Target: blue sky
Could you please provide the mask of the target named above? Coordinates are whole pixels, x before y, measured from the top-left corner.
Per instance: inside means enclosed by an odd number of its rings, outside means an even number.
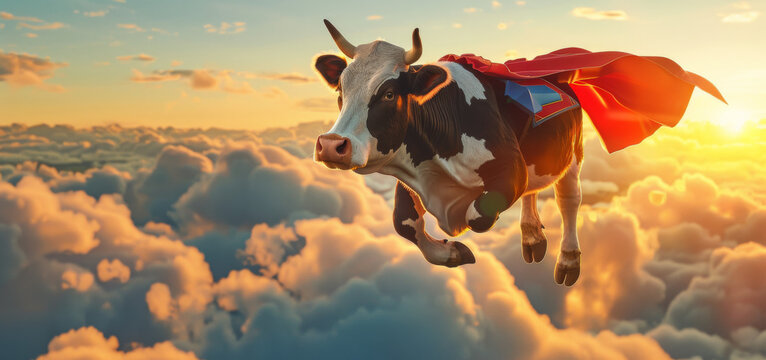
[[[421,62],[433,61],[447,53],[475,53],[496,61],[517,57],[531,57],[564,47],[577,46],[592,50],[619,50],[644,55],[666,56],[713,81],[736,108],[754,118],[766,117],[766,110],[759,100],[766,94],[759,88],[766,76],[758,34],[766,32],[762,13],[763,2],[689,1],[498,1],[390,1],[386,2],[238,1],[215,2],[193,1],[51,1],[33,0],[2,3],[0,10],[14,18],[0,17],[0,47],[5,53],[28,54],[68,64],[55,70],[45,82],[58,85],[65,91],[55,94],[27,84],[2,84],[0,91],[11,121],[30,123],[68,123],[81,126],[114,122],[137,125],[211,126],[260,128],[320,119],[333,120],[332,98],[320,82],[292,82],[256,77],[245,78],[236,73],[267,74],[299,74],[315,79],[310,60],[321,52],[337,52],[321,21],[329,18],[353,42],[367,42],[381,38],[407,48],[413,27],[420,27],[425,49]],[[206,70],[217,78],[218,88],[191,89],[184,80],[142,83],[131,81],[137,71],[144,75],[171,69]],[[707,95],[695,94],[688,115],[694,118],[719,118],[726,110]],[[253,89],[236,93],[220,91],[222,80],[220,72],[229,70],[233,86]],[[36,26],[62,23],[58,29],[38,30],[22,26],[22,22]],[[120,60],[116,58],[148,54],[154,61]],[[619,15],[607,19],[598,15],[610,10]],[[41,22],[16,20],[20,17],[34,17]]]

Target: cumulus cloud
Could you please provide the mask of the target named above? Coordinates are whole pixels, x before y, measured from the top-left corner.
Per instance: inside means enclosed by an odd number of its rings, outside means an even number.
[[[746,243],[733,248],[717,248],[711,256],[711,273],[707,276],[695,279],[686,290],[679,294],[670,305],[664,321],[678,328],[696,328],[711,334],[729,336],[731,332],[744,327],[753,327],[762,331],[766,330],[766,326],[758,314],[765,312],[766,296],[762,290],[766,285],[762,276],[766,263],[766,247],[753,243]],[[704,317],[694,315],[705,313]]]
[[[727,359],[730,352],[730,344],[725,340],[717,336],[708,334],[692,328],[688,328],[680,330],[668,325],[663,324],[654,329],[647,334],[659,342],[665,350],[674,358],[689,358],[700,357],[703,359]]]
[[[762,232],[765,208],[759,185],[746,180],[763,178],[762,142],[698,140],[708,130],[680,125],[671,131],[659,132],[642,145],[608,156],[589,133],[583,171],[585,202],[578,219],[583,268],[578,284],[569,289],[553,284],[552,274],[561,234],[559,212],[551,195],[541,195],[539,210],[549,241],[548,255],[542,263],[529,265],[521,259],[518,204],[502,215],[492,232],[460,236],[476,255],[478,263],[453,270],[426,263],[417,248],[392,231],[391,180],[328,170],[310,161],[315,138],[332,124],[321,121],[260,131],[205,129],[43,126],[0,125],[0,177],[0,293],[0,327],[0,344],[11,358],[67,356],[241,358],[266,357],[332,357],[342,345],[348,357],[497,358],[549,359],[568,358],[755,358],[766,355],[766,327],[758,314],[764,313],[761,277],[765,254]],[[742,153],[751,154],[756,164],[743,165]],[[215,72],[219,88],[225,81]]]
[[[160,153],[156,163],[151,171],[138,173],[135,179],[128,184],[124,199],[131,210],[131,216],[136,224],[143,225],[150,221],[176,224],[169,216],[172,207],[185,192],[205,174],[211,172],[213,167],[210,159],[184,147],[171,145],[164,148]]]
[[[352,357],[395,358],[403,357],[438,358],[459,356],[464,358],[553,359],[575,351],[589,358],[609,358],[615,354],[629,354],[638,358],[667,358],[655,342],[639,336],[619,337],[607,331],[592,337],[581,332],[556,330],[544,317],[537,316],[523,293],[513,286],[514,279],[491,255],[479,252],[476,266],[454,271],[433,267],[423,262],[419,252],[394,235],[375,236],[359,225],[343,225],[337,220],[303,220],[296,224],[295,233],[305,238],[306,244],[299,254],[289,257],[279,268],[278,281],[243,270],[231,274],[217,283],[214,290],[219,308],[227,310],[207,325],[205,346],[200,356],[213,358],[270,357],[280,354],[298,358],[308,356],[330,356],[344,344],[354,343],[359,346],[344,347],[346,355]],[[290,297],[289,293],[300,293],[300,300]],[[374,339],[387,338],[384,346]],[[517,334],[511,338],[500,334]]]
[[[176,328],[154,323],[153,316],[143,299],[153,283],[162,282],[172,290],[173,316],[179,316],[189,311],[199,312],[210,299],[208,293],[212,278],[203,256],[198,250],[166,237],[146,234],[137,229],[130,219],[130,211],[113,196],[103,196],[97,201],[82,192],[53,193],[37,178],[28,175],[15,186],[3,182],[0,197],[0,221],[6,234],[10,225],[12,255],[21,257],[10,262],[17,265],[8,274],[7,264],[3,268],[1,290],[5,295],[0,300],[0,331],[7,335],[0,342],[10,358],[28,358],[40,353],[53,335],[87,323],[131,342],[154,344]],[[94,273],[98,274],[100,281],[116,277],[119,281],[96,283]]]
[[[33,86],[47,91],[58,92],[64,91],[64,88],[60,85],[46,83],[45,80],[50,79],[53,75],[55,70],[59,68],[65,67],[69,64],[54,62],[47,58],[42,58],[32,55],[0,51],[0,81],[5,82],[15,87]]]
[[[575,7],[571,12],[572,16],[585,18],[591,20],[613,20],[622,21],[628,19],[626,12],[622,10],[597,10],[593,8],[587,7]]]
[[[99,281],[103,282],[107,282],[113,279],[117,279],[122,283],[126,283],[130,278],[130,268],[125,265],[118,259],[114,259],[111,261],[104,259],[98,263],[97,270],[98,277]]]
[[[626,198],[619,202],[637,216],[644,227],[667,227],[686,222],[698,223],[713,234],[720,234],[735,223],[747,217],[758,205],[750,199],[735,192],[721,191],[713,181],[700,174],[686,174],[672,184],[667,184],[656,177],[649,177],[630,186]],[[662,201],[658,202],[656,198],[658,194],[662,194]]]
[[[198,358],[192,353],[179,350],[171,342],[161,342],[149,347],[136,348],[126,352],[118,350],[119,342],[115,336],[105,337],[103,333],[93,327],[89,326],[76,329],[72,329],[53,338],[48,345],[48,352],[37,359],[42,360],[62,360],[91,358],[95,359],[120,358],[135,360],[164,359],[196,360]]]
[[[336,216],[347,222],[353,222],[355,217],[367,215],[367,208],[381,208],[385,206],[380,199],[365,189],[361,178],[351,177],[316,166],[309,160],[298,160],[281,148],[267,146],[257,147],[250,144],[236,144],[225,149],[217,160],[215,171],[192,186],[175,205],[177,219],[190,230],[223,224],[230,226],[250,228],[258,223],[276,224],[280,222],[320,215]]]

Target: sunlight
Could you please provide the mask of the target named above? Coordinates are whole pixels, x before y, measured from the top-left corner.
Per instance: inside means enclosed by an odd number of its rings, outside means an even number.
[[[739,108],[732,107],[724,110],[717,121],[717,125],[730,135],[741,135],[747,124],[752,120],[752,116],[749,111]]]

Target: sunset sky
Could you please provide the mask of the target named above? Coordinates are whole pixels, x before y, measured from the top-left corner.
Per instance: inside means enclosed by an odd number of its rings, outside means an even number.
[[[448,53],[475,53],[498,62],[517,57],[532,57],[563,47],[575,46],[593,50],[618,50],[643,55],[666,56],[715,83],[732,105],[728,109],[706,94],[696,93],[689,108],[688,118],[723,121],[722,112],[735,110],[753,120],[766,116],[763,85],[766,78],[763,46],[757,46],[766,30],[762,2],[690,1],[591,1],[580,3],[557,1],[394,1],[378,2],[350,1],[158,1],[55,1],[31,0],[3,2],[0,19],[0,48],[5,59],[10,54],[26,54],[44,59],[45,65],[23,76],[5,68],[0,74],[7,84],[0,85],[0,104],[3,108],[3,122],[65,124],[80,126],[115,123],[130,125],[167,125],[186,127],[262,128],[289,125],[306,121],[335,119],[335,102],[313,73],[310,60],[317,54],[337,51],[322,23],[323,18],[331,19],[352,42],[361,43],[381,38],[408,48],[412,29],[419,26],[424,44],[423,62],[431,62]],[[195,71],[200,80],[192,84],[189,76],[173,75],[172,70]]]
[[[185,359],[340,359],[667,360],[671,359],[766,360],[766,139],[765,2],[710,1],[331,1],[26,0],[0,2],[0,359]],[[310,65],[317,54],[338,52],[321,20],[327,17],[355,44],[383,38],[407,49],[414,26],[421,29],[425,63],[449,53],[475,53],[496,61],[534,56],[569,46],[667,57],[714,82],[729,102],[728,106],[697,89],[686,114],[675,128],[662,128],[639,144],[608,155],[589,122],[585,121],[581,187],[583,198],[576,225],[583,258],[580,277],[574,287],[559,286],[552,279],[563,226],[552,188],[539,192],[538,209],[549,242],[543,262],[528,265],[522,258],[519,201],[501,215],[493,229],[484,233],[466,232],[457,238],[474,252],[477,262],[453,269],[429,264],[415,245],[398,235],[392,225],[395,179],[328,169],[312,160],[316,137],[329,129],[338,112],[335,96],[319,82]],[[426,230],[437,237],[436,223],[429,217]]]

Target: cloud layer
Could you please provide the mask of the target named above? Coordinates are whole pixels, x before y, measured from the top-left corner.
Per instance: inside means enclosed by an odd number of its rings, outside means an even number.
[[[7,125],[0,127],[0,176],[0,293],[0,339],[0,344],[11,358],[71,359],[100,357],[217,359],[338,357],[339,351],[349,358],[658,359],[682,358],[737,359],[766,357],[766,336],[764,283],[766,195],[755,179],[766,179],[761,138],[766,128],[758,124],[738,140],[716,138],[716,130],[697,123],[658,133],[640,146],[607,156],[591,132],[586,133],[586,158],[582,173],[585,198],[577,227],[583,252],[581,280],[572,289],[557,286],[551,281],[562,223],[550,192],[540,194],[539,211],[550,244],[545,261],[530,266],[521,260],[518,204],[504,214],[491,232],[460,236],[476,255],[477,264],[454,269],[430,266],[412,244],[395,234],[391,221],[393,182],[386,177],[365,177],[326,169],[310,161],[315,137],[330,125],[319,122],[255,132],[212,129],[134,128]]]

